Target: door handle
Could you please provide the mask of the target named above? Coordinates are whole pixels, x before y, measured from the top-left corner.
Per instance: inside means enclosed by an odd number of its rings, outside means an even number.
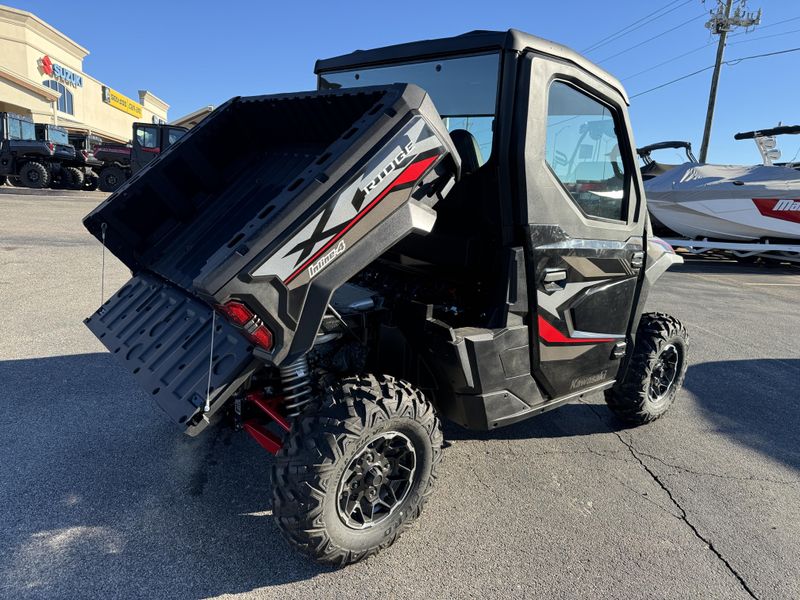
[[[543,287],[546,292],[554,292],[563,289],[563,285],[559,282],[564,282],[567,278],[567,273],[565,269],[549,269],[544,271],[543,282]]]
[[[546,283],[553,283],[564,280],[568,277],[565,269],[554,269],[552,270],[546,270],[543,280]]]
[[[635,268],[641,268],[644,263],[644,252],[634,252],[631,258],[631,265]]]

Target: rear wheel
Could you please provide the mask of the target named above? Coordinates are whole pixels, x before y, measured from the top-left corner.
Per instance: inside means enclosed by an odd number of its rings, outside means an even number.
[[[364,559],[391,545],[419,514],[432,489],[440,459],[443,439],[440,424],[432,406],[421,393],[407,383],[388,376],[349,377],[330,389],[318,410],[296,420],[286,443],[276,458],[272,471],[274,513],[278,526],[289,542],[322,563],[344,565]]]
[[[125,173],[122,168],[115,166],[110,166],[103,169],[100,174],[99,186],[102,191],[109,192],[114,192],[125,182],[126,178]]]
[[[682,385],[687,367],[688,333],[681,323],[675,318],[663,313],[647,313],[642,315],[637,332],[636,343],[624,379],[615,386],[605,392],[605,399],[612,411],[623,420],[633,424],[642,424],[650,422],[662,416],[672,404],[678,391]]]
[[[80,190],[83,188],[84,180],[84,173],[79,169],[75,167],[65,167],[63,176],[65,187],[74,190]]]
[[[22,185],[29,188],[39,189],[47,187],[50,181],[49,173],[46,167],[40,163],[36,162],[28,162],[21,168],[19,175],[19,179]]]
[[[83,189],[89,191],[94,191],[98,188],[99,180],[98,175],[91,171],[84,174]]]

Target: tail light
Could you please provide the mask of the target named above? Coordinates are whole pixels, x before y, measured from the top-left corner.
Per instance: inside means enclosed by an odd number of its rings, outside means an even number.
[[[81,150],[81,155],[85,158],[83,159],[88,159],[89,155],[89,152],[85,150]]]
[[[50,151],[54,153],[55,147],[54,143],[50,142],[48,142],[47,145]]]
[[[226,317],[229,322],[242,329],[243,334],[253,343],[266,350],[271,350],[273,346],[273,339],[271,331],[264,325],[260,318],[253,313],[244,303],[236,300],[231,300],[221,305],[215,305],[215,310]]]

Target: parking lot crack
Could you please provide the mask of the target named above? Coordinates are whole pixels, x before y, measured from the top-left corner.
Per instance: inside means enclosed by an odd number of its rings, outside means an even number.
[[[662,480],[641,458],[631,442],[627,441],[619,432],[613,431],[614,435],[626,446],[631,454],[634,458],[667,495],[670,500],[679,511],[681,520],[689,527],[695,536],[705,544],[708,548],[723,564],[730,573],[735,577],[746,592],[753,598],[758,598],[742,576],[731,564],[714,545],[712,541],[704,536],[689,519],[686,511],[674,496],[669,488]]]
[[[624,438],[619,432],[609,427],[609,431],[615,435],[623,445],[625,445],[631,455],[656,484],[661,488],[678,511],[680,520],[686,524],[696,538],[702,541],[705,545],[737,580],[743,589],[753,598],[759,599],[743,577],[723,555],[709,539],[703,535],[693,523],[689,520],[687,511],[683,507],[663,480],[645,463],[640,454],[634,447],[632,443]],[[606,423],[601,414],[598,413],[594,405],[586,403],[602,422]]]
[[[710,477],[736,481],[742,481],[763,482],[784,485],[796,485],[800,483],[800,480],[787,480],[757,477],[755,476],[740,476],[695,470],[666,461],[659,457],[639,450],[636,450],[640,455],[656,461],[667,467],[674,469],[678,472],[693,475],[700,477]]]

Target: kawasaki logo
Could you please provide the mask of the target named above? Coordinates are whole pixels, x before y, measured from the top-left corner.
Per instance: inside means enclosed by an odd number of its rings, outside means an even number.
[[[800,211],[800,201],[797,201],[789,199],[782,199],[777,202],[773,208],[773,210],[778,211]]]
[[[309,266],[308,272],[309,274],[309,278],[313,278],[317,274],[326,266],[346,250],[345,242],[342,240],[329,252],[324,255],[316,262]]]
[[[577,378],[572,380],[570,387],[570,389],[576,389],[584,387],[592,384],[601,382],[605,380],[607,375],[607,370],[603,370],[602,372],[592,375]]]

